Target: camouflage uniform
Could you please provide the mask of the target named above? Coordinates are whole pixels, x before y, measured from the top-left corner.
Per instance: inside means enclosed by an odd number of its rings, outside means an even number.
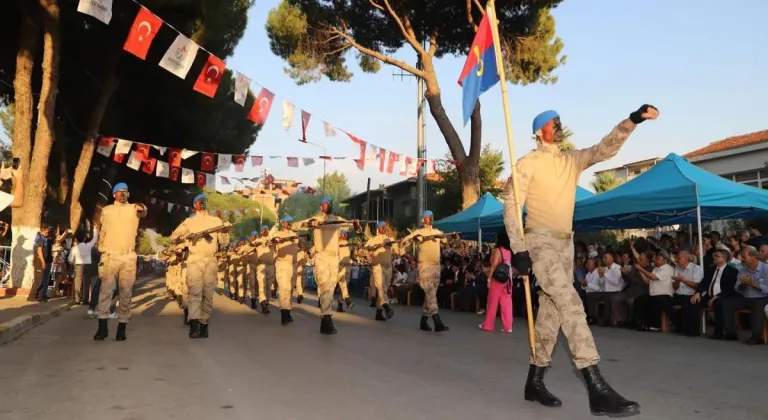
[[[437,290],[440,280],[440,245],[447,242],[447,238],[434,238],[417,244],[417,257],[419,285],[425,293],[425,298],[423,306],[423,316],[432,316],[438,313],[437,295]],[[417,234],[423,237],[443,234],[443,232],[435,228],[430,225],[414,231],[403,239],[404,243],[410,242]]]
[[[296,276],[294,276],[294,280],[293,287],[295,289],[297,297],[303,297],[303,291],[304,277],[306,269],[306,265],[308,264],[308,257],[307,252],[302,247],[297,254],[296,272]]]
[[[258,256],[257,277],[259,292],[259,303],[263,305],[269,305],[270,296],[270,292],[275,281],[275,253],[274,246],[267,241],[272,238],[268,236],[260,238],[260,242],[256,250]]]
[[[387,292],[391,283],[393,269],[392,266],[392,257],[396,250],[397,244],[390,238],[384,234],[379,234],[371,238],[366,242],[365,247],[367,248],[387,243],[391,245],[379,246],[370,252],[371,258],[371,280],[374,288],[370,290],[376,290],[376,307],[381,310],[383,305],[387,303]]]
[[[349,297],[348,285],[351,275],[351,270],[352,260],[351,256],[352,250],[348,240],[344,239],[339,239],[339,266],[338,283],[342,300],[347,300]]]
[[[275,247],[275,273],[278,289],[279,305],[281,310],[291,309],[291,292],[292,286],[296,283],[299,248],[299,239],[295,239],[278,243]],[[296,233],[289,230],[281,230],[274,235],[275,238],[291,238],[296,236]]]

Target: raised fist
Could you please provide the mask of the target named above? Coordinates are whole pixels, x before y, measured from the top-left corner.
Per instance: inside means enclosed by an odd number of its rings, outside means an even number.
[[[659,112],[657,108],[651,105],[645,104],[636,111],[630,114],[629,118],[633,123],[638,124],[642,123],[646,120],[654,120],[658,118]]]

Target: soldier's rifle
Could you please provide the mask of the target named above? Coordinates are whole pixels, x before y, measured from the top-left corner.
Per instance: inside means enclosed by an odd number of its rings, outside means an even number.
[[[194,244],[201,239],[207,238],[211,238],[212,234],[220,232],[228,231],[232,229],[232,225],[228,223],[224,223],[224,224],[206,229],[198,232],[188,233],[190,234],[183,235],[175,239],[170,242],[171,245],[176,245],[181,244],[185,242],[190,242]]]
[[[285,242],[292,242],[301,239],[301,237],[305,236],[309,236],[309,232],[303,233],[303,232],[296,235],[284,237],[275,237],[270,240],[275,244],[279,244]]]
[[[417,242],[422,242],[429,241],[435,239],[450,237],[458,237],[458,235],[455,231],[450,233],[445,233],[425,236],[418,234],[414,236],[407,240],[404,239],[402,242],[404,243],[412,241]]]

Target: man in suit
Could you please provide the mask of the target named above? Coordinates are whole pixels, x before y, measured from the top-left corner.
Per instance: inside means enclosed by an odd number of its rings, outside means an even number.
[[[723,339],[723,316],[722,303],[724,299],[736,296],[734,288],[737,281],[738,273],[737,269],[727,264],[730,258],[729,252],[719,248],[713,252],[714,267],[710,275],[705,276],[697,288],[695,294],[690,298],[691,305],[686,307],[684,315],[686,320],[686,325],[698,325],[700,317],[700,312],[706,307],[712,310],[715,318],[713,339]]]

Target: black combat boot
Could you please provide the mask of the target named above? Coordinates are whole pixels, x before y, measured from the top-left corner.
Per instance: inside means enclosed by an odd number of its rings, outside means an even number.
[[[304,299],[303,295],[298,295],[297,300],[297,304],[302,304]]]
[[[183,313],[184,313],[184,317],[183,321],[184,325],[189,325],[188,314],[188,308],[184,308]]]
[[[190,325],[189,334],[190,335],[188,335],[190,339],[196,339],[201,337],[201,329],[199,320],[195,319],[191,320],[190,319],[189,327]]]
[[[420,329],[423,331],[427,331],[431,332],[432,330],[428,322],[428,316],[422,316],[421,319],[420,325]]]
[[[255,299],[251,299],[250,304],[251,309],[255,310],[256,312],[258,309],[258,303]]]
[[[375,320],[380,321],[386,321],[387,319],[383,314],[383,310],[381,309],[377,309],[376,311]]]
[[[524,396],[525,400],[537,402],[548,407],[561,407],[563,402],[559,399],[548,391],[543,381],[543,379],[546,369],[545,367],[541,367],[531,364],[529,368],[529,372],[525,386]]]
[[[290,323],[289,319],[290,317],[290,311],[288,310],[282,309],[280,310],[281,316],[281,325],[286,325]]]
[[[208,338],[209,336],[208,324],[202,324],[201,322],[200,327],[200,338]]]
[[[274,289],[271,293],[271,298],[273,299],[277,299],[277,291],[275,290]]]
[[[125,341],[127,338],[126,334],[126,330],[127,324],[125,323],[119,323],[118,326],[117,330],[116,337],[115,336],[116,341]]]
[[[625,417],[640,414],[640,407],[638,403],[626,399],[610,387],[601,375],[597,366],[595,365],[581,369],[584,378],[588,389],[589,402],[591,413],[596,416],[621,417]]]
[[[261,310],[262,314],[269,314],[270,312],[269,306],[267,302],[265,301],[263,302],[261,302]]]
[[[329,315],[324,315],[322,318],[320,331],[322,334],[326,334],[330,335],[338,333],[337,332],[337,331],[333,324],[332,317]]]
[[[106,319],[99,319],[98,322],[98,328],[96,333],[93,338],[94,341],[101,341],[105,340],[108,336],[108,320]]]
[[[386,314],[386,318],[389,319],[391,319],[394,315],[394,311],[388,303],[387,303],[383,305],[383,308]]]
[[[339,313],[344,313],[343,305],[343,301],[339,299],[337,309],[336,311]]]
[[[243,297],[238,297],[237,301],[241,304],[244,304],[245,302],[245,298]]]
[[[289,309],[285,311],[287,311],[287,318],[289,323],[295,322],[294,321],[291,314],[291,310]]]
[[[376,297],[375,296],[371,298],[371,301],[369,307],[374,308],[375,308],[377,303],[376,301]]]
[[[347,310],[350,310],[354,308],[355,304],[351,299],[352,298],[347,297],[345,300],[345,302],[347,305]]]
[[[435,324],[435,332],[439,332],[448,331],[449,327],[443,324],[438,314],[436,314],[432,316],[434,324]]]

